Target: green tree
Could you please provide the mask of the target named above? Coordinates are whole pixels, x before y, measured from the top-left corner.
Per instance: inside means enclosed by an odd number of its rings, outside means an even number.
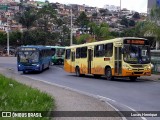
[[[127,28],[129,26],[129,22],[127,18],[124,16],[120,22],[121,25],[125,25]]]
[[[90,33],[93,35],[96,40],[100,41],[101,40],[110,38],[110,36],[109,33],[110,35],[109,28],[108,24],[104,23],[99,24],[101,25],[97,25],[94,23],[90,23],[89,25],[90,29]]]
[[[140,14],[137,12],[135,12],[133,16],[134,19],[140,19]]]
[[[160,7],[158,6],[156,6],[152,8],[150,17],[151,21],[149,23],[147,27],[147,29],[148,27],[147,32],[152,33],[152,36],[154,36],[156,41],[156,49],[160,48],[159,47],[160,37],[160,28],[159,24],[160,18]]]
[[[34,9],[30,8],[29,7],[26,11],[17,13],[16,15],[15,13],[15,18],[21,25],[22,23],[22,26],[27,28],[28,29],[32,27],[33,27],[34,24],[37,19],[37,13]]]
[[[136,25],[134,24],[136,24],[134,20],[129,20],[129,24],[128,22],[129,26],[133,26],[132,27]]]
[[[41,26],[41,28],[42,28],[46,31],[50,30],[48,29],[54,26],[52,25],[55,24],[57,19],[56,14],[57,16],[57,13],[52,7],[49,3],[48,5],[43,6],[43,8],[38,11],[38,20],[37,21],[39,26]]]
[[[88,26],[89,22],[89,20],[86,14],[84,13],[86,12],[82,12],[78,18],[76,19],[76,23],[79,27],[83,28]]]
[[[7,36],[5,32],[0,32],[0,44],[2,45],[6,45],[7,41]]]
[[[90,36],[89,34],[84,34],[80,35],[80,36],[77,40],[77,44],[83,44],[87,42],[89,40]]]
[[[14,45],[12,46],[16,45],[17,46],[21,44],[21,39],[22,33],[19,31],[13,31],[9,33],[10,45]]]

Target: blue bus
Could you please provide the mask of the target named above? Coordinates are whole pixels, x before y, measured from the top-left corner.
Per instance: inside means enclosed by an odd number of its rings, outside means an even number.
[[[17,65],[18,71],[23,71],[23,73],[34,71],[38,71],[40,72],[47,68],[49,68],[49,67],[51,63],[51,58],[54,53],[53,52],[50,48],[43,46],[22,46],[20,47],[19,48],[17,54]]]

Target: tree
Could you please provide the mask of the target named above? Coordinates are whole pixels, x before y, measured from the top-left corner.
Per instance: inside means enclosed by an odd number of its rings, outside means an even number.
[[[99,26],[97,25],[93,22],[94,23],[90,23],[89,25],[90,29],[90,33],[94,36],[95,39],[99,41],[100,40],[109,38],[109,28],[108,24],[104,23],[101,23]]]
[[[34,23],[35,22],[37,18],[37,14],[35,10],[30,8],[29,9],[23,12],[18,12],[20,13],[15,14],[15,18],[21,25],[22,23],[22,26],[27,28],[28,29],[32,27],[33,27]]]
[[[41,26],[41,28],[42,28],[46,31],[50,30],[48,29],[54,26],[52,25],[55,24],[57,19],[56,14],[57,14],[56,10],[54,10],[50,4],[43,6],[43,8],[38,11],[38,21],[37,21],[39,26]]]
[[[109,10],[107,9],[100,9],[99,11],[102,16],[105,16],[109,14]]]
[[[134,19],[140,19],[140,14],[137,12],[135,12],[133,16]]]
[[[120,22],[121,25],[125,25],[127,28],[129,26],[129,22],[127,18],[125,17],[124,16]]]
[[[7,40],[7,36],[5,32],[0,32],[0,43],[1,45],[5,45]]]
[[[134,20],[129,20],[129,24],[128,22],[129,26],[133,26],[132,27],[136,25],[134,24],[136,24]]]
[[[160,28],[159,24],[160,18],[160,7],[158,6],[156,6],[152,8],[151,12],[151,16],[150,16],[152,21],[150,23],[151,26],[149,27],[152,27],[152,33],[154,37],[155,35],[156,41],[156,49],[160,48],[159,47],[160,37]],[[154,29],[153,27],[154,25]]]
[[[77,40],[77,44],[83,44],[87,42],[90,38],[90,35],[88,34],[82,34]]]
[[[89,22],[89,20],[86,14],[84,13],[86,12],[82,12],[78,18],[76,19],[76,23],[79,27],[83,28],[88,26]]]
[[[19,31],[13,31],[11,33],[10,31],[10,36],[9,37],[11,46],[12,45],[20,45],[21,43],[21,39],[22,33]]]

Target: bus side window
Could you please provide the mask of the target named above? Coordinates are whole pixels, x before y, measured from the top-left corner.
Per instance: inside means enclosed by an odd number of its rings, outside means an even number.
[[[100,45],[95,46],[95,56],[98,57],[103,57],[104,55],[104,45],[102,44]]]
[[[65,58],[68,59],[70,59],[70,55],[71,51],[72,50],[68,49],[67,48]]]
[[[55,48],[51,48],[52,54],[50,55],[54,56],[55,54],[55,50],[56,52]]]
[[[76,51],[76,58],[80,58],[81,52],[81,48],[77,48]]]
[[[72,62],[75,61],[75,52],[70,52],[72,53],[71,60]]]
[[[82,47],[81,50],[81,58],[86,58],[87,56],[87,47]]]
[[[111,57],[113,54],[113,43],[108,43],[110,44],[106,44],[105,47],[105,57]]]

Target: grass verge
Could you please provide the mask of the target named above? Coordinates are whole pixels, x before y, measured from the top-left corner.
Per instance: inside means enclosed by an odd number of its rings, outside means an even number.
[[[54,104],[54,100],[52,97],[45,93],[41,92],[38,90],[19,83],[14,80],[10,79],[11,78],[6,78],[6,77],[0,74],[0,111],[29,111],[33,112],[34,111],[47,111],[54,110],[55,105]],[[43,117],[45,118],[24,118],[22,119],[31,120],[47,120],[51,118]],[[23,118],[19,118],[18,117],[14,118],[7,118],[7,120],[20,120]],[[0,119],[3,120],[1,117]],[[6,118],[3,119],[6,120]]]

